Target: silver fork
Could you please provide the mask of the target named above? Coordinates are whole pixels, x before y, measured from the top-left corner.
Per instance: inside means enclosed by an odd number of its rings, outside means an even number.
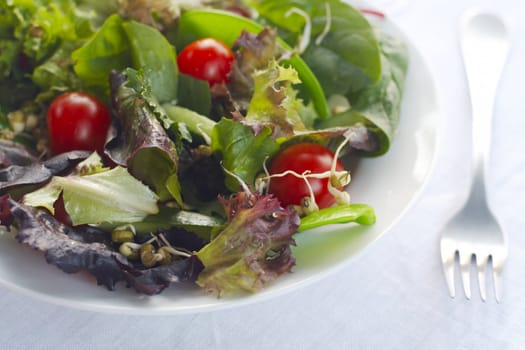
[[[459,264],[465,296],[469,300],[471,296],[470,271],[477,269],[478,281],[482,300],[486,301],[486,272],[492,267],[495,297],[497,301],[501,302],[501,273],[508,254],[507,239],[506,235],[492,213],[486,197],[486,187],[485,183],[486,163],[489,154],[493,108],[497,85],[505,62],[510,45],[509,35],[502,20],[496,14],[469,11],[461,19],[461,45],[470,93],[472,112],[473,166],[474,173],[469,196],[464,206],[447,224],[443,230],[440,245],[443,268],[451,297],[455,297],[456,292],[454,279],[455,261],[459,259]]]

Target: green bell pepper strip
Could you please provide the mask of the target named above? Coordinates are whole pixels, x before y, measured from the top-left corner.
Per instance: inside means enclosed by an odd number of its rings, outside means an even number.
[[[182,13],[179,19],[178,27],[175,44],[179,51],[190,43],[196,40],[207,37],[212,37],[221,41],[228,45],[232,46],[243,30],[253,33],[258,33],[265,28],[261,25],[251,20],[226,11],[205,9],[195,9]],[[327,118],[330,114],[326,99],[320,84],[316,77],[302,58],[297,55],[294,55],[283,62],[288,63],[298,72],[299,77],[315,108],[320,118]],[[281,39],[277,38],[278,44],[286,50],[293,51],[291,47]]]

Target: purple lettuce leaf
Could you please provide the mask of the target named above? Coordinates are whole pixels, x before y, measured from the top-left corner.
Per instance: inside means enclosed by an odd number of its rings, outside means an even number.
[[[232,65],[228,84],[215,84],[210,90],[213,100],[214,110],[213,114],[216,116],[216,120],[223,116],[229,116],[233,113],[239,113],[244,116],[248,109],[254,90],[254,81],[252,76],[255,71],[266,68],[271,60],[276,57],[278,49],[276,42],[276,31],[266,28],[258,34],[255,34],[243,31],[233,46],[235,59]]]
[[[299,217],[292,209],[285,209],[280,206],[279,200],[270,195],[262,196],[241,192],[228,199],[221,200],[228,217],[228,224],[211,242],[196,253],[204,268],[197,280],[197,284],[213,294],[219,295],[240,291],[255,292],[263,288],[265,284],[290,271],[295,264],[295,260],[291,253],[291,245],[295,244],[292,236],[296,231],[300,221]]]
[[[23,205],[5,196],[1,198],[0,209],[0,219],[3,224],[9,224],[12,219],[16,222],[17,230],[15,237],[17,241],[44,253],[46,261],[67,273],[75,273],[81,271],[86,271],[96,278],[98,284],[104,286],[109,290],[115,290],[117,283],[121,281],[132,287],[139,293],[150,295],[158,294],[172,283],[187,281],[194,281],[201,268],[200,264],[194,257],[176,260],[170,264],[147,269],[141,269],[134,266],[121,254],[112,250],[110,246],[102,242],[86,242],[86,234],[64,225],[48,213]]]
[[[37,185],[42,184],[50,180],[53,176],[67,173],[73,169],[79,162],[87,158],[92,153],[85,151],[70,151],[72,152],[63,153],[44,161],[39,161],[26,165],[12,165],[4,169],[0,169],[0,193],[11,190],[16,187],[27,185]]]
[[[14,165],[23,166],[32,164],[38,160],[38,155],[33,150],[28,148],[21,144],[16,142],[5,140],[0,140],[0,169],[2,169]]]
[[[117,164],[128,167],[131,174],[153,188],[161,199],[175,198],[181,204],[177,175],[178,163],[178,152],[175,142],[171,139],[161,123],[163,110],[156,102],[149,89],[148,83],[141,73],[128,68],[124,73],[112,72],[110,76],[111,96],[114,109],[118,117],[118,127],[113,129],[106,145],[106,154]]]

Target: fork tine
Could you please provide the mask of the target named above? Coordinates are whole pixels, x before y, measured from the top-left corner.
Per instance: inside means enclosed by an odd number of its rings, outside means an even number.
[[[499,256],[492,255],[493,274],[494,286],[495,297],[497,302],[500,303],[502,299],[501,291],[502,287],[502,275],[501,277],[504,260],[499,258]]]
[[[480,257],[476,256],[476,263],[478,271],[478,281],[481,299],[484,303],[486,300],[486,273],[487,265],[489,258],[489,256]]]
[[[455,259],[457,252],[452,250],[445,241],[441,241],[441,259],[445,277],[446,281],[449,291],[450,296],[453,298],[455,297],[455,284],[454,277]],[[452,251],[452,254],[450,252]]]
[[[463,254],[459,253],[459,262],[460,266],[463,285],[463,287],[466,298],[470,300],[471,296],[470,273],[471,264],[472,260],[472,254]]]
[[[454,259],[455,254],[451,256],[453,257],[444,262],[443,265],[444,270],[447,286],[448,284],[449,293],[452,298],[454,298],[456,293],[455,288],[454,274],[455,264],[454,266],[455,257]]]

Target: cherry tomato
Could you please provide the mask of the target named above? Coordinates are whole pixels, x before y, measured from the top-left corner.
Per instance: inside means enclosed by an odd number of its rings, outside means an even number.
[[[230,48],[222,42],[212,38],[204,38],[191,43],[182,50],[177,57],[177,61],[180,72],[193,76],[195,78],[208,81],[210,86],[214,84],[228,81],[228,76],[231,70],[231,65],[234,59],[234,56]]]
[[[111,121],[110,113],[104,104],[96,98],[88,94],[79,92],[67,92],[54,99],[47,111],[47,123],[52,152],[56,154],[74,150],[80,150],[97,151],[102,155],[106,137]]]
[[[313,174],[319,173],[323,173],[330,170],[335,155],[327,148],[317,143],[299,143],[291,146],[278,153],[271,162],[268,168],[270,175],[283,173],[288,170],[301,174],[308,170]],[[304,179],[290,174],[281,177],[272,177],[270,181],[269,192],[275,195],[281,202],[282,206],[293,205],[301,205],[301,200],[305,197],[310,197],[310,192]],[[308,181],[313,191],[314,197],[319,208],[325,208],[333,204],[335,200],[331,193],[328,190],[328,178],[309,178]],[[339,159],[336,162],[336,170],[342,171],[345,169]]]

